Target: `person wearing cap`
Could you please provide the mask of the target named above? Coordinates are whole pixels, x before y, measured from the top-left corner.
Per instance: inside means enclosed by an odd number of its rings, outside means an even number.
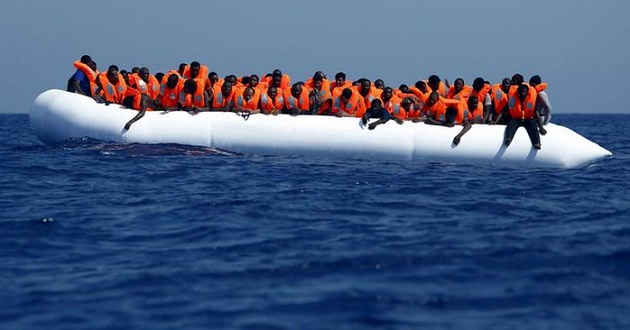
[[[549,101],[548,96],[546,92],[546,84],[543,84],[540,75],[535,75],[530,78],[529,82],[530,86],[534,87],[538,93],[536,104],[536,112],[542,117],[542,121],[544,125],[548,124],[551,118],[552,107]]]

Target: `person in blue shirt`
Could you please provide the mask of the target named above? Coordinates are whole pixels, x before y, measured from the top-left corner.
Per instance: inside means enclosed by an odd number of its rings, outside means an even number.
[[[77,69],[75,73],[72,75],[68,81],[67,87],[67,91],[84,95],[92,97],[92,92],[90,86],[90,80],[81,69]],[[80,60],[80,62],[89,66],[92,70],[96,70],[96,64],[89,55],[83,55]]]

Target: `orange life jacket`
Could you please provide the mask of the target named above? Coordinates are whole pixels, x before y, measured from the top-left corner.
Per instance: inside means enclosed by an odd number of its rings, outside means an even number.
[[[535,107],[536,103],[537,93],[534,88],[530,87],[528,94],[524,100],[520,100],[517,94],[511,95],[509,99],[508,103],[510,114],[512,118],[524,120],[527,119],[533,119],[535,116]]]
[[[134,73],[129,76],[131,85],[138,90],[143,94],[148,95],[152,99],[156,99],[160,92],[160,84],[154,76],[150,74],[149,77],[149,82],[144,82],[139,75]]]
[[[260,104],[262,109],[267,111],[278,110],[283,110],[285,101],[284,99],[283,90],[279,88],[276,96],[273,100],[266,92],[262,92],[260,98]]]
[[[355,116],[356,117],[362,117],[366,110],[365,103],[363,97],[355,90],[350,98],[347,102],[343,102],[340,91],[337,96],[333,98],[332,112],[336,113],[340,110]]]
[[[357,92],[363,98],[365,107],[367,109],[371,107],[371,102],[375,99],[380,99],[380,96],[382,92],[383,91],[374,87],[370,87],[370,90],[367,95],[364,96],[359,93],[357,88]]]
[[[387,102],[383,101],[383,107],[391,114],[395,117],[403,120],[407,119],[407,115],[406,112],[399,102],[403,101],[395,95],[393,95],[391,99]]]
[[[284,90],[285,95],[284,96],[286,109],[291,110],[296,108],[302,111],[308,111],[310,103],[309,96],[309,90],[303,86],[299,99],[295,98],[292,94],[290,89]]]
[[[498,115],[508,102],[509,97],[507,93],[504,92],[501,88],[501,84],[495,84],[492,89],[491,99],[492,99],[494,106],[495,113]]]
[[[102,88],[101,92],[103,97],[106,101],[114,103],[121,104],[123,99],[123,95],[127,88],[126,84],[122,76],[119,78],[119,82],[115,85],[110,83],[106,73],[102,73],[98,75],[98,78]]]
[[[477,104],[476,108],[472,109],[469,109],[468,106],[467,101],[462,100],[462,107],[465,108],[465,112],[466,114],[465,118],[466,118],[475,122],[476,123],[481,123],[483,120],[483,106],[481,101],[478,101]],[[462,123],[462,121],[457,121],[457,118],[456,120],[458,123]]]
[[[330,91],[331,89],[331,84],[329,80],[325,78],[323,79],[322,80],[322,90],[325,90]],[[305,86],[309,88],[310,90],[314,89],[313,77],[310,78],[309,77],[305,83]]]
[[[322,86],[322,90],[312,89],[310,90],[319,94],[320,101],[321,100],[332,99],[332,95],[331,95],[330,91]],[[329,110],[331,109],[331,103],[330,101],[328,102],[324,102],[318,110],[318,114],[323,114]],[[313,105],[313,102],[311,102],[311,105]]]
[[[492,86],[489,84],[484,84],[484,88],[483,86],[480,91],[476,92],[473,89],[471,92],[469,96],[476,96],[478,100],[478,101],[483,103],[487,94],[492,90]]]
[[[343,90],[345,88],[350,88],[353,86],[351,80],[345,80],[343,84],[339,86],[340,85],[337,85],[336,81],[333,81],[331,82],[329,87],[332,94],[334,94],[334,91],[337,89]]]
[[[183,88],[183,84],[184,80],[180,79],[177,85],[172,89],[168,87],[166,83],[162,83],[160,90],[160,102],[163,107],[176,107],[178,103],[179,99],[179,94],[182,88]]]
[[[95,71],[91,69],[88,65],[81,62],[81,61],[78,60],[73,63],[73,65],[76,69],[80,70],[85,74],[89,81],[91,92],[93,96],[98,86],[96,82],[98,77],[99,72],[97,70]]]
[[[255,91],[251,98],[249,100],[245,100],[244,95],[243,97],[244,91],[244,90],[234,95],[236,96],[235,97],[234,106],[239,109],[254,110],[258,110],[259,107],[260,93]]]
[[[216,109],[221,109],[227,106],[234,106],[235,91],[233,88],[230,93],[227,97],[222,94],[221,89],[222,86],[215,84],[213,87],[213,95],[211,108]]]
[[[461,110],[460,101],[455,100],[447,99],[440,97],[436,103],[431,106],[425,104],[421,111],[427,116],[439,121],[445,120],[445,115],[447,107],[453,106]],[[459,113],[456,119],[456,122],[458,117],[461,121],[465,118],[463,114]]]
[[[206,102],[204,94],[205,90],[205,86],[203,83],[203,78],[197,78],[193,80],[196,82],[196,90],[192,95],[184,93],[183,84],[180,89],[179,96],[179,102],[185,107],[206,107]],[[187,96],[190,96],[190,100],[187,100]]]
[[[448,99],[452,99],[459,100],[466,99],[470,96],[473,91],[473,90],[472,86],[466,85],[464,85],[462,89],[458,92],[456,94],[454,86],[450,86],[447,96]]]
[[[437,92],[438,92],[441,97],[447,97],[448,93],[448,92],[445,85],[442,81],[440,81]],[[431,87],[429,86],[427,81],[425,81],[427,84],[427,89],[431,92],[433,91]],[[410,89],[411,91],[411,86]]]
[[[284,90],[292,88],[291,87],[291,78],[288,74],[284,73],[283,72],[281,79],[280,86],[275,86],[281,88]],[[264,82],[266,87],[270,86],[273,78],[272,76],[269,76],[262,79],[261,83]]]

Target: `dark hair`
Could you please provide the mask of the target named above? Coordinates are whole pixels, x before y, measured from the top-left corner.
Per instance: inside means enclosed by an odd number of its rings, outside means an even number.
[[[81,63],[86,64],[90,64],[88,63],[92,62],[92,58],[88,55],[83,55],[80,60]]]
[[[197,85],[194,79],[187,79],[184,84],[184,88],[193,88],[191,89],[195,90],[197,89]]]
[[[349,98],[352,97],[352,93],[353,94],[352,90],[348,88],[344,88],[342,91],[342,96],[349,99]]]
[[[419,81],[417,81],[414,86],[419,89],[422,88],[426,86],[426,82],[425,82],[421,80]]]
[[[524,79],[522,75],[517,73],[512,76],[511,83],[514,85],[520,85],[524,80]]]
[[[428,78],[428,82],[431,84],[439,84],[441,80],[438,75],[432,75]]]
[[[345,80],[346,78],[346,74],[343,72],[339,72],[335,75],[335,79],[341,78]]]
[[[537,85],[542,83],[542,80],[540,76],[539,75],[535,75],[530,78],[529,83],[532,85]]]
[[[190,67],[199,67],[201,66],[199,62],[195,61],[193,61],[192,63],[191,61]]]
[[[139,69],[139,73],[149,73],[149,69],[147,67],[143,67]]]
[[[119,71],[119,69],[117,65],[110,65],[108,68],[108,73],[114,71]]]

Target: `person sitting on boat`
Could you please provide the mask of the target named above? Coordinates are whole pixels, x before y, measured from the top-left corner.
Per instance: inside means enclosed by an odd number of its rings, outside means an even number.
[[[439,76],[435,75],[431,75],[428,79],[427,86],[431,92],[436,92],[442,97],[447,97],[448,89],[448,88],[441,80]]]
[[[219,76],[216,72],[213,71],[208,74],[209,87],[212,88],[216,85],[222,85],[222,84],[224,80],[221,78]]]
[[[209,109],[205,100],[203,96],[204,91],[199,91],[198,81],[194,79],[186,79],[180,93],[178,106],[180,110],[188,111],[190,113],[196,114],[200,111],[204,111]]]
[[[452,126],[455,124],[451,122],[445,122],[443,117],[448,106],[452,106],[456,108],[459,106],[459,101],[450,99],[442,98],[438,92],[431,92],[426,102],[421,110],[422,114],[427,117],[427,122],[432,119],[431,123],[438,124],[446,123],[448,127],[448,125]]]
[[[476,123],[478,124],[483,123],[484,117],[484,108],[482,104],[483,103],[478,100],[477,96],[472,95],[466,100],[460,101],[461,106],[465,108],[464,114],[464,118],[468,119],[472,123]],[[456,120],[456,123],[461,123],[461,121]]]
[[[237,92],[235,95],[234,107],[234,111],[241,112],[246,112],[252,114],[260,113],[259,104],[260,95],[255,92],[254,88],[250,87],[247,87],[241,91],[243,92]]]
[[[226,80],[225,80],[222,85],[215,84],[213,88],[207,92],[210,94],[209,96],[210,111],[231,111],[234,105],[235,91],[231,82]]]
[[[486,82],[482,77],[478,77],[474,79],[472,86],[472,90],[469,96],[477,96],[478,101],[482,103],[483,111],[483,118],[487,119],[491,106],[491,100],[490,93],[492,90],[492,85],[488,82]]]
[[[158,80],[152,75],[147,67],[143,67],[139,69],[139,74],[132,75],[133,79],[132,87],[138,89],[141,93],[146,95],[153,101],[157,100],[158,95],[160,91],[160,85]]]
[[[305,114],[310,114],[310,105],[309,92],[307,88],[303,86],[304,85],[299,82],[293,84],[289,90],[285,90],[284,101],[285,99],[285,107],[282,113],[294,115]]]
[[[276,115],[280,113],[284,107],[284,96],[282,90],[279,91],[275,86],[269,86],[266,91],[261,93],[260,102],[260,107],[264,114],[271,114]]]
[[[536,112],[536,91],[525,84],[518,85],[515,95],[510,96],[508,103],[509,111],[511,119],[507,124],[505,131],[505,136],[504,145],[509,146],[518,128],[522,126],[526,129],[533,147],[536,149],[541,149],[540,134],[545,135],[546,131],[543,126],[542,119]]]
[[[323,73],[316,72],[311,81],[311,88],[309,93],[310,105],[310,110],[312,114],[321,114],[323,115],[331,113],[332,105],[332,96],[330,92],[329,87],[324,85],[324,77]]]
[[[392,118],[392,116],[382,105],[382,101],[377,98],[372,101],[370,106],[365,112],[362,117],[362,124],[367,125],[369,130],[373,130],[378,125],[384,124]],[[378,118],[378,120],[369,124],[368,126],[368,122],[370,118]],[[396,118],[393,119],[399,124],[403,124],[403,120]]]
[[[529,82],[530,86],[534,87],[538,93],[536,104],[536,107],[538,114],[539,112],[543,119],[543,124],[546,125],[550,121],[552,109],[548,96],[546,92],[546,84],[543,84],[540,75],[535,75],[530,78]]]
[[[144,116],[146,111],[152,111],[155,105],[153,103],[150,107],[148,103],[152,103],[148,95],[144,94],[135,88],[127,88],[123,94],[122,105],[130,109],[138,110],[138,114],[125,124],[124,129],[129,130],[132,124],[139,120]]]
[[[337,95],[333,97],[332,114],[341,117],[362,117],[366,110],[364,101],[360,94],[350,88],[345,88]]]
[[[267,86],[269,86],[273,85],[278,88],[280,88],[284,90],[289,90],[291,87],[291,77],[287,74],[283,74],[281,70],[277,69],[276,69],[272,72],[271,76],[267,76],[264,78],[264,82],[265,80]]]
[[[381,79],[376,79],[374,82],[373,87],[381,91],[386,87],[384,81]]]
[[[73,66],[77,69],[68,81],[67,87],[67,91],[91,97],[96,86],[96,79],[98,72],[96,68],[96,64],[89,55],[83,55],[80,60],[73,63]]]
[[[352,81],[348,80],[346,80],[346,74],[343,72],[339,72],[335,75],[335,79],[330,85],[330,90],[333,96],[337,93],[335,92],[338,88],[340,94],[344,88],[350,88],[352,85]]]
[[[504,78],[501,84],[494,85],[491,93],[492,105],[490,113],[487,117],[487,121],[489,125],[502,124],[507,124],[506,118],[510,118],[506,114],[508,111],[509,90],[511,85],[511,81],[510,78]]]
[[[383,107],[393,116],[402,120],[406,120],[406,112],[401,108],[400,104],[402,100],[394,94],[392,87],[385,87],[381,93],[380,98],[383,103]]]
[[[425,124],[446,126],[447,127],[453,127],[456,125],[462,125],[463,127],[461,131],[453,138],[452,143],[454,145],[459,145],[464,134],[468,132],[472,126],[473,121],[469,118],[467,109],[479,103],[476,97],[471,97],[467,100],[462,100],[456,103],[448,102],[446,108],[437,107],[437,112],[432,116],[428,116],[426,119]],[[445,104],[439,101],[435,104]],[[434,102],[430,97],[429,102]],[[482,112],[481,108],[479,105],[479,111]]]
[[[172,110],[176,108],[178,104],[179,98],[179,93],[181,92],[183,81],[178,74],[172,73],[168,77],[166,83],[162,84],[160,88],[160,93],[158,96],[157,100],[159,103],[159,107],[160,107],[166,110]]]
[[[373,87],[370,80],[366,78],[359,79],[360,83],[358,88],[358,92],[363,99],[365,104],[366,109],[371,106],[371,102],[375,99],[379,98],[382,91]]]
[[[456,78],[454,81],[453,86],[450,86],[448,91],[447,98],[452,99],[459,100],[468,98],[472,91],[472,87],[468,85],[465,85],[463,78]]]
[[[113,103],[122,104],[123,94],[127,88],[127,86],[124,80],[120,78],[119,69],[117,65],[110,65],[106,73],[98,75],[97,87],[93,97],[98,102]]]

